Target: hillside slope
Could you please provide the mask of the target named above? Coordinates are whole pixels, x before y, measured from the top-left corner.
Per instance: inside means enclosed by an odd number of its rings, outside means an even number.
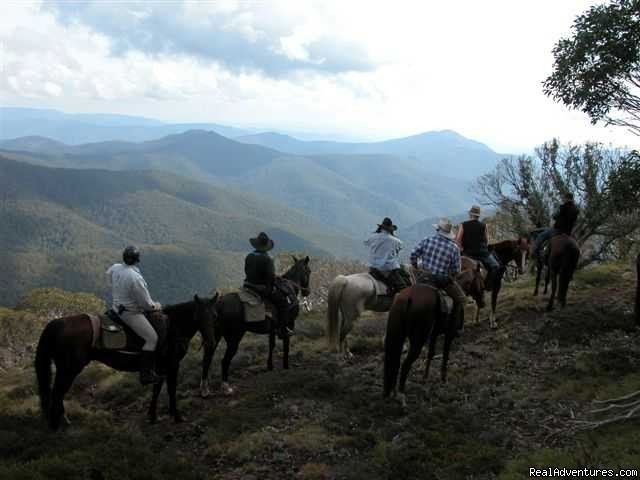
[[[635,419],[615,423],[595,430],[582,429],[580,421],[596,420],[612,413],[592,414],[593,400],[618,397],[640,389],[640,334],[631,315],[634,273],[627,265],[606,265],[579,272],[571,288],[567,310],[544,314],[544,299],[531,298],[531,278],[505,285],[498,309],[499,329],[467,323],[463,338],[454,341],[447,384],[440,384],[437,373],[440,359],[436,358],[427,384],[421,383],[424,361],[415,362],[407,386],[408,408],[404,409],[394,400],[382,400],[382,336],[385,330],[385,315],[367,315],[357,324],[350,343],[356,359],[344,364],[327,352],[323,335],[324,311],[302,315],[297,324],[298,335],[292,340],[291,370],[281,370],[278,352],[275,371],[265,372],[266,337],[247,334],[231,367],[231,380],[237,391],[230,397],[221,393],[218,364],[224,348],[217,350],[212,373],[213,397],[202,399],[198,394],[201,354],[195,339],[182,367],[178,399],[188,421],[177,425],[164,415],[156,426],[144,421],[150,389],[139,386],[135,375],[117,372],[92,364],[78,378],[65,406],[73,423],[65,434],[49,434],[40,419],[29,356],[25,357],[25,368],[11,367],[0,376],[0,478],[50,478],[53,471],[61,477],[119,478],[125,469],[131,477],[162,479],[331,479],[366,480],[374,478],[513,480],[529,478],[529,468],[600,468],[640,470],[640,436]],[[43,324],[42,301],[26,300],[19,311],[0,310],[0,349],[4,346],[2,332],[13,331],[26,345],[37,340],[38,326]],[[85,298],[64,300],[82,307],[91,305]],[[12,329],[27,321],[35,327],[28,330]],[[348,271],[348,266],[335,265],[338,271]]]

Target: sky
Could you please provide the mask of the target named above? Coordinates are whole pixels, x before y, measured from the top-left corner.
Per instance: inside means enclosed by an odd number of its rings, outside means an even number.
[[[71,113],[98,112],[146,116],[169,122],[211,122],[242,127],[315,132],[356,139],[378,140],[405,136],[433,130],[451,129],[504,153],[530,152],[538,145],[555,137],[564,142],[600,141],[618,147],[638,147],[640,139],[621,127],[592,126],[587,116],[554,102],[543,94],[541,83],[552,71],[552,46],[569,32],[574,18],[597,2],[582,0],[540,0],[533,2],[507,0],[387,1],[331,0],[213,1],[10,1],[4,5],[0,23],[0,101],[1,105],[56,109]]]

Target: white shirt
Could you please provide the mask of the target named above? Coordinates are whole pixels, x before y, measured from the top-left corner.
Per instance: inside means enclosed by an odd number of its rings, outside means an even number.
[[[146,282],[142,276],[138,267],[124,264],[117,263],[111,266],[106,272],[107,284],[112,288],[113,308],[117,311],[120,305],[124,306],[127,311],[140,312],[160,309],[159,305],[151,299]]]
[[[383,231],[379,233],[373,233],[364,243],[369,249],[369,267],[385,272],[401,268],[399,253],[403,247],[402,241],[389,233]]]

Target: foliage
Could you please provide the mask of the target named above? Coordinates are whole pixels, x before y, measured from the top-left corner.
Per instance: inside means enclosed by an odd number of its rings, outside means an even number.
[[[43,288],[32,290],[22,297],[15,308],[21,310],[25,310],[45,318],[54,318],[81,313],[102,313],[105,309],[105,305],[103,301],[88,293],[73,293],[67,292],[58,288]]]
[[[581,146],[562,145],[556,140],[546,143],[536,150],[536,158],[525,156],[504,159],[494,171],[479,178],[474,185],[475,191],[484,202],[498,208],[499,213],[508,217],[515,234],[525,234],[533,228],[547,227],[554,207],[565,193],[572,193],[581,212],[573,233],[580,245],[590,242],[592,250],[586,262],[596,260],[615,251],[617,242],[638,231],[640,224],[640,212],[633,208],[619,209],[620,198],[628,199],[640,186],[628,173],[638,168],[629,155],[618,150],[608,149],[598,143],[587,143]]]
[[[608,124],[626,126],[634,133],[640,134],[640,6],[640,0],[615,0],[607,4],[594,6],[574,20],[572,35],[559,41],[554,48],[553,53],[555,60],[553,73],[544,81],[544,90],[546,94],[570,107],[583,111],[589,115],[593,123],[603,120]]]
[[[610,177],[608,187],[615,207],[620,211],[632,211],[640,208],[640,152],[636,151],[632,151],[628,155],[620,164]]]

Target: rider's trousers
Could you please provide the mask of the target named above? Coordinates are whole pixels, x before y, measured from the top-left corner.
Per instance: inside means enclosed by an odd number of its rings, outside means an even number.
[[[120,314],[123,321],[138,335],[145,340],[145,342],[142,348],[143,351],[155,351],[157,345],[158,339],[157,333],[143,314],[129,311],[125,311]]]

